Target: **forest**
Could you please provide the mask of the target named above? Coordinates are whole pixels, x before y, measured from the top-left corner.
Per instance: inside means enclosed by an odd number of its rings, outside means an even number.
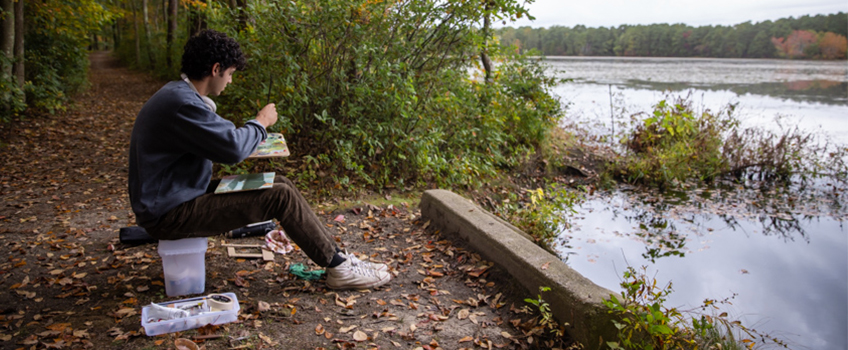
[[[5,122],[41,114],[49,115],[68,109],[73,95],[87,88],[88,53],[105,49],[130,67],[164,80],[177,79],[182,47],[188,37],[206,28],[224,32],[240,42],[249,66],[218,99],[219,113],[237,124],[252,118],[260,107],[274,101],[282,118],[270,131],[286,133],[294,158],[303,162],[297,180],[320,183],[322,188],[351,189],[418,186],[425,184],[471,187],[544,156],[564,112],[561,101],[549,91],[558,81],[545,76],[543,64],[529,55],[594,55],[738,57],[845,58],[847,19],[844,13],[724,26],[691,27],[682,25],[621,26],[617,28],[494,28],[492,24],[530,15],[523,0],[468,1],[302,0],[275,2],[260,0],[0,0],[2,25],[0,65],[0,120]],[[253,165],[248,162],[222,170],[231,173],[247,171]]]
[[[749,21],[731,26],[702,26],[696,27],[680,24],[623,25],[616,27],[589,28],[581,25],[572,27],[556,26],[544,28],[521,27],[517,28],[505,27],[496,29],[501,45],[518,47],[522,52],[534,51],[547,56],[612,56],[758,58],[819,59],[845,59],[848,51],[848,14],[840,12],[835,14],[784,18],[776,20],[753,23]]]
[[[304,162],[296,176],[305,183],[320,181],[322,188],[353,189],[388,186],[402,188],[424,183],[470,185],[496,175],[500,169],[512,167],[539,148],[562,115],[561,103],[546,90],[555,82],[544,76],[540,63],[500,49],[493,37],[492,22],[528,15],[522,0],[500,0],[482,3],[462,1],[302,0],[290,1],[236,0],[219,2],[188,0],[2,0],[4,19],[1,88],[3,106],[0,115],[5,122],[39,113],[49,114],[69,108],[70,96],[86,87],[89,51],[109,50],[126,65],[164,80],[178,79],[182,47],[188,37],[207,27],[227,34],[239,42],[249,65],[217,99],[218,113],[240,126],[268,102],[276,102],[281,119],[270,131],[285,133],[295,159]],[[253,164],[246,162],[222,170],[230,173],[247,171]],[[468,67],[478,67],[478,76],[469,76]],[[21,39],[26,45],[13,45]]]

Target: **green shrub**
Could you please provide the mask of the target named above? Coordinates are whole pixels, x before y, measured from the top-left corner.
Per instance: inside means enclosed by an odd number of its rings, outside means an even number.
[[[526,191],[523,195],[512,193],[499,207],[495,208],[497,214],[537,240],[544,247],[549,246],[559,234],[568,224],[568,214],[575,213],[573,207],[583,196],[578,192],[557,184],[552,184],[546,191],[541,188],[534,190]]]
[[[24,101],[24,95],[23,90],[20,89],[14,77],[10,75],[0,74],[0,107],[0,122],[9,122],[12,118],[17,116],[26,109],[26,105]],[[0,68],[8,67],[13,63],[4,55],[0,54]]]
[[[665,100],[660,101],[654,108],[652,115],[645,119],[627,136],[626,145],[632,156],[623,157],[617,165],[628,182],[641,182],[661,186],[680,183],[692,179],[703,181],[711,181],[726,170],[727,165],[722,153],[722,134],[737,124],[731,113],[733,108],[717,113],[705,111],[699,115],[693,112],[690,101],[679,97],[672,105]]]
[[[240,42],[248,58],[249,69],[239,75],[221,98],[219,113],[238,123],[254,117],[256,111],[269,101],[277,103],[281,121],[271,130],[284,132],[297,160],[309,160],[308,171],[331,178],[335,186],[349,188],[416,185],[431,183],[442,186],[479,184],[516,165],[539,145],[562,115],[560,103],[548,92],[554,81],[545,77],[540,63],[518,56],[503,57],[493,46],[490,50],[492,57],[502,57],[490,83],[477,80],[469,72],[475,68],[480,47],[486,45],[474,23],[481,14],[477,5],[457,2],[388,2],[359,0],[330,3],[314,0],[292,2],[249,2],[250,19],[242,29],[236,23],[237,11],[212,4],[209,13],[210,27],[226,31]]]
[[[731,104],[725,109],[716,113],[707,110],[697,115],[693,110],[690,99],[678,97],[673,104],[663,100],[658,103],[649,117],[639,120],[631,132],[622,138],[626,151],[613,161],[607,171],[613,176],[629,182],[646,184],[662,188],[676,187],[691,181],[709,182],[717,178],[728,178],[738,181],[755,180],[762,184],[787,183],[794,179],[805,181],[826,176],[844,182],[848,173],[846,165],[848,149],[831,143],[816,134],[801,131],[797,126],[775,132],[759,128],[741,128],[733,112],[736,106]]]
[[[27,28],[25,36],[25,71],[27,84],[24,89],[29,106],[51,113],[64,109],[69,96],[86,88],[89,63],[87,47],[89,43],[89,34],[99,30],[100,26],[110,21],[114,14],[93,0],[82,0],[71,3],[57,1],[43,2],[25,2],[25,12]]]
[[[624,278],[620,284],[623,290],[618,296],[612,295],[602,302],[616,318],[612,322],[618,330],[618,341],[607,341],[607,346],[613,350],[624,349],[657,350],[664,349],[733,349],[752,348],[758,344],[771,344],[787,347],[783,341],[742,325],[740,321],[731,321],[725,312],[713,316],[703,312],[707,310],[718,311],[718,304],[729,304],[729,298],[721,301],[708,299],[698,308],[683,311],[665,306],[666,299],[673,291],[671,282],[664,286],[657,286],[656,279],[646,277],[644,266],[640,272],[629,265],[623,274]],[[733,333],[746,335],[743,339],[737,340]]]

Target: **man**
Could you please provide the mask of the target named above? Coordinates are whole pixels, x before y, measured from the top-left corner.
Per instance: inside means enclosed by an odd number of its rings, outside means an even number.
[[[128,192],[138,224],[154,237],[167,240],[214,235],[252,223],[277,219],[290,238],[317,264],[327,268],[327,286],[334,289],[371,288],[387,283],[391,278],[386,265],[365,262],[337,248],[331,236],[292,182],[284,177],[278,176],[273,187],[269,189],[221,194],[212,194],[218,181],[212,181],[212,162],[232,164],[244,161],[267,136],[266,128],[274,124],[278,117],[274,104],[268,104],[257,113],[256,118],[239,127],[215,113],[216,107],[208,95],[218,96],[232,80],[233,72],[245,68],[245,60],[237,42],[221,33],[209,30],[201,32],[186,43],[182,60],[183,80],[168,83],[149,99],[138,114],[131,136]]]

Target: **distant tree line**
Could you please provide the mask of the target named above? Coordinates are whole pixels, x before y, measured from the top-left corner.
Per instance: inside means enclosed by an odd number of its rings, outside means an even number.
[[[534,49],[546,56],[639,56],[662,57],[791,58],[844,59],[848,50],[848,14],[841,12],[835,14],[784,18],[774,21],[766,21],[753,24],[749,21],[732,26],[706,26],[694,27],[682,24],[622,25],[618,27],[589,28],[582,25],[572,27],[556,26],[544,28],[521,27],[517,28],[505,27],[495,31],[502,45],[518,47],[523,53]]]

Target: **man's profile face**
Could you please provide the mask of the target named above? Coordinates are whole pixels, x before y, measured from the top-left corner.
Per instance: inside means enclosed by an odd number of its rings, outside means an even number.
[[[229,84],[232,82],[232,77],[235,71],[236,71],[236,67],[231,67],[224,70],[221,69],[219,64],[216,63],[213,68],[213,72],[209,86],[209,95],[219,96],[227,86]]]

